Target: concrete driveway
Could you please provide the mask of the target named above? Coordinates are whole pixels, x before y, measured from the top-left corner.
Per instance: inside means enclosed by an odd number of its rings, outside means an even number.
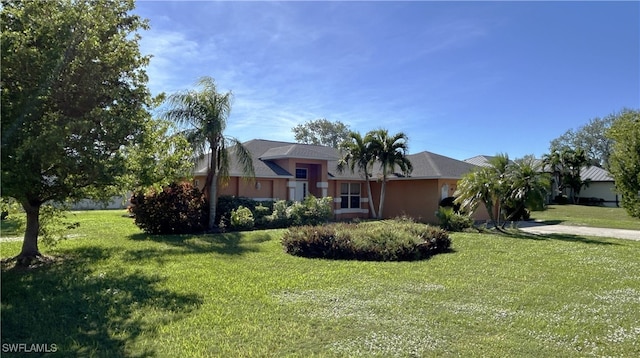
[[[580,226],[575,226],[556,224],[548,224],[532,221],[523,221],[518,223],[517,227],[523,231],[536,234],[565,234],[613,238],[626,239],[640,241],[640,231],[635,230],[603,228],[599,228]]]

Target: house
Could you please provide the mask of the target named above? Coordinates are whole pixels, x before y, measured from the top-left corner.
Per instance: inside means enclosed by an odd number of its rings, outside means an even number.
[[[341,173],[336,170],[340,154],[336,149],[324,146],[256,139],[243,143],[252,156],[256,178],[252,181],[244,180],[241,169],[233,159],[230,171],[230,179],[227,185],[219,187],[219,195],[227,195],[247,197],[257,200],[286,200],[299,201],[310,195],[317,197],[334,197],[334,219],[369,218],[369,201],[372,201],[377,212],[381,186],[379,168],[374,167],[371,183],[372,197],[368,196],[365,180],[361,174],[352,172],[348,169]],[[424,222],[437,223],[436,213],[440,200],[453,195],[458,181],[463,175],[473,169],[474,165],[426,151],[408,156],[414,168],[412,173],[408,176],[397,173],[390,175],[387,182],[383,217],[390,218],[402,215],[407,215]],[[206,178],[208,158],[204,158],[195,166],[194,177],[196,186],[202,188]],[[477,219],[485,220],[484,216]]]
[[[588,185],[580,190],[579,203],[592,204],[601,204],[607,206],[615,207],[619,206],[619,197],[615,190],[615,181],[608,171],[596,166],[582,167],[580,173],[581,180],[588,181]],[[489,162],[494,158],[493,156],[480,155],[464,160],[465,162],[479,166],[490,166]],[[549,201],[551,201],[559,192],[557,188],[554,185]]]
[[[582,180],[589,180],[588,186],[583,188],[580,193],[581,202],[586,199],[593,203],[595,198],[600,203],[606,206],[614,207],[618,207],[620,198],[615,189],[615,181],[608,171],[596,166],[592,166],[587,168],[582,168],[580,174]]]

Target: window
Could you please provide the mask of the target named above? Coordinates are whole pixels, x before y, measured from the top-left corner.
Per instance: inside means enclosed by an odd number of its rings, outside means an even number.
[[[307,169],[305,168],[296,168],[296,179],[307,179]]]
[[[341,208],[352,208],[350,209],[360,208],[360,183],[341,183]]]

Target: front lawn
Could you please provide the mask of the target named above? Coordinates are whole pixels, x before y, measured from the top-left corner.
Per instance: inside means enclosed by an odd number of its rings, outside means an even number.
[[[595,227],[623,229],[640,230],[640,219],[629,216],[626,211],[622,208],[576,205],[550,205],[546,211],[536,211],[531,213],[531,218],[551,223],[557,223],[565,225],[573,225]]]
[[[72,238],[59,244],[55,251],[44,250],[59,257],[53,264],[27,271],[2,267],[2,348],[11,343],[55,344],[60,356],[187,356],[191,357],[234,356],[340,356],[344,357],[365,356],[435,356],[530,357],[635,356],[640,349],[640,260],[640,242],[564,235],[511,237],[491,234],[451,233],[453,252],[436,255],[427,260],[408,262],[369,262],[308,259],[285,254],[280,241],[283,229],[219,235],[150,236],[142,233],[119,211],[77,213],[81,225]],[[0,243],[2,258],[17,255],[21,242]]]

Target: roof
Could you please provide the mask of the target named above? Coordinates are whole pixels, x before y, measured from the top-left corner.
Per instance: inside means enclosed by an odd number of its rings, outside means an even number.
[[[613,178],[608,171],[602,168],[595,166],[591,166],[589,167],[583,167],[580,172],[581,180],[590,180],[593,182],[614,182]],[[483,155],[479,155],[474,157],[464,160],[465,162],[473,164],[480,166],[490,166],[489,161],[495,157]],[[543,166],[543,162],[539,159],[535,159],[536,163],[544,167],[543,171],[549,168]]]
[[[464,160],[464,162],[478,166],[486,167],[491,165],[488,163],[494,158],[496,158],[493,156],[480,155],[470,158]]]
[[[325,146],[285,142],[257,139],[242,143],[252,155],[256,177],[263,178],[291,178],[295,176],[278,165],[273,161],[279,159],[294,158],[316,160],[328,160],[329,179],[358,180],[364,179],[360,173],[347,170],[340,173],[336,169],[340,154],[337,149]],[[435,179],[439,178],[458,179],[473,169],[475,165],[426,151],[415,154],[407,155],[413,166],[413,171],[409,177],[405,177],[400,173],[394,173],[388,179]],[[194,175],[202,175],[206,174],[210,153],[197,162]],[[236,160],[232,159],[231,176],[242,176],[242,171]],[[372,175],[375,179],[380,171],[379,166],[374,166]]]
[[[476,165],[426,151],[420,153],[409,155],[408,158],[411,162],[414,168],[411,174],[411,178],[438,178],[459,179],[465,174],[476,168]]]
[[[609,172],[602,168],[596,166],[592,166],[587,168],[582,168],[580,174],[582,180],[590,180],[593,182],[614,182],[614,178],[610,174]]]

